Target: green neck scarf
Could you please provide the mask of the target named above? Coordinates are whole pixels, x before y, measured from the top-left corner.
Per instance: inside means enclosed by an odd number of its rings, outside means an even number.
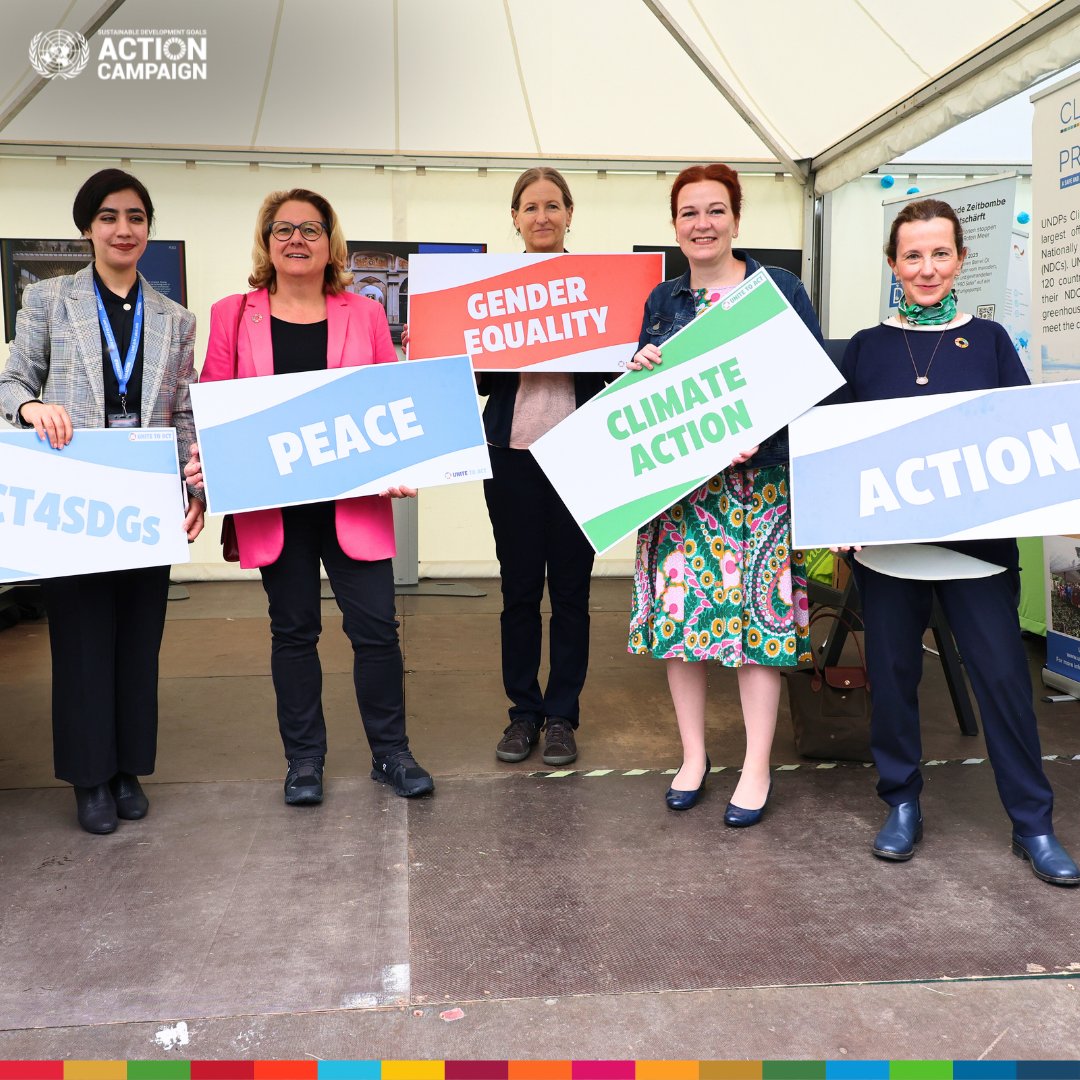
[[[951,290],[949,294],[936,304],[926,307],[916,304],[907,302],[906,298],[900,300],[898,311],[907,322],[917,325],[940,325],[950,323],[957,315],[957,295],[955,290]]]

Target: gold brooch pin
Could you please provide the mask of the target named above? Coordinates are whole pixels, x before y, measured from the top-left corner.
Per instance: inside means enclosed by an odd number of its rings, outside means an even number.
[[[966,338],[962,337],[957,337],[955,340],[955,344],[957,348],[965,349],[969,347],[969,342]]]

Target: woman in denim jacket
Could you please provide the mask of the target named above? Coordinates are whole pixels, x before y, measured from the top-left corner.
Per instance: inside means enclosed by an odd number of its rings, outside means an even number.
[[[808,608],[802,552],[792,551],[788,494],[788,442],[785,429],[735,457],[730,466],[646,525],[639,534],[629,651],[664,660],[683,749],[683,763],[665,797],[669,808],[685,811],[697,803],[710,767],[705,748],[706,659],[736,668],[747,739],[742,775],[723,816],[726,824],[741,828],[760,821],[771,786],[770,753],[780,694],[780,668],[809,659]],[[679,245],[691,265],[686,274],[657,286],[646,303],[638,352],[628,366],[635,370],[661,363],[661,344],[761,267],[755,260],[731,247],[738,234],[742,195],[737,174],[725,165],[689,167],[677,176],[671,191],[672,218]],[[822,335],[807,294],[796,277],[785,270],[766,270],[818,341]]]

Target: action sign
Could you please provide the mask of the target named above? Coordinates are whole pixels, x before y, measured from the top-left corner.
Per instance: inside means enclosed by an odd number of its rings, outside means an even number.
[[[31,431],[1,431],[0,440],[0,583],[189,562],[175,431],[171,427],[134,430],[77,429],[68,445],[58,452]]]
[[[210,510],[225,513],[285,506],[377,493],[391,486],[435,486],[491,476],[472,369],[466,356],[415,364],[388,363],[311,372],[197,384],[190,387]]]
[[[663,276],[663,256],[657,252],[625,255],[531,254],[507,255],[415,255],[410,261],[410,360],[467,353],[476,370],[618,371],[636,350],[645,300]]]
[[[726,467],[737,453],[753,447],[843,383],[843,378],[765,271],[760,269],[723,300],[670,338],[663,346],[663,363],[649,371],[629,371],[532,445],[531,450],[595,550],[601,553]]]
[[[1060,383],[829,406],[814,409],[790,425],[793,543],[798,547],[922,542],[1060,534],[1080,530],[1080,464],[1075,427],[1080,410],[1080,382]]]

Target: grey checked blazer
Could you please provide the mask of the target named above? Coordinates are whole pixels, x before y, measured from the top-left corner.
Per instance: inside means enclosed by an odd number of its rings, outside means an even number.
[[[27,427],[18,416],[19,407],[34,399],[65,406],[75,428],[103,427],[105,412],[101,339],[91,265],[74,274],[53,278],[32,284],[25,291],[6,368],[0,374],[0,412],[12,425]],[[175,426],[181,467],[186,462],[195,434],[188,386],[197,380],[194,365],[195,318],[192,313],[159,293],[141,278],[144,298],[143,365],[140,422],[142,427]]]

